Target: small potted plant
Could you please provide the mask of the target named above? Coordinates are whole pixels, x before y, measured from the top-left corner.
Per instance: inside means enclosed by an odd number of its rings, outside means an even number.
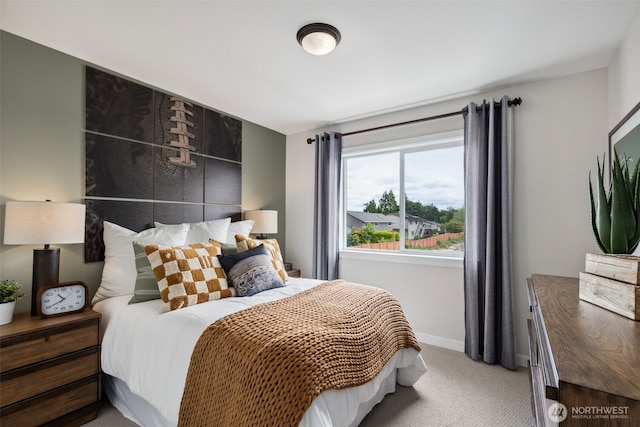
[[[614,150],[613,163],[607,190],[604,178],[605,164],[604,158],[601,166],[598,159],[598,168],[597,185],[595,197],[590,179],[589,183],[592,227],[598,244],[604,253],[613,254],[632,254],[640,241],[640,161],[636,161],[634,170],[630,171],[628,165],[629,161],[626,157],[621,161]]]
[[[640,320],[640,257],[632,255],[640,243],[640,161],[631,169],[629,160],[626,156],[621,160],[615,150],[608,183],[605,183],[605,159],[601,164],[598,158],[598,171],[595,191],[589,178],[589,188],[591,211],[591,221],[596,240],[603,254],[586,254],[585,272],[580,274],[579,298],[635,320]]]
[[[4,280],[0,282],[0,326],[11,322],[15,308],[16,301],[22,298],[25,295],[19,292],[21,285],[17,282],[13,280]]]

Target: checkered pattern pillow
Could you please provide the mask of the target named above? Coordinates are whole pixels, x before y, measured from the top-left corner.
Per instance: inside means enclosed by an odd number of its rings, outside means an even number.
[[[173,310],[201,303],[226,297],[235,296],[235,289],[229,286],[223,269],[217,257],[222,253],[218,242],[194,244],[186,246],[167,247],[156,245],[145,245],[145,252],[150,263],[160,292],[160,296],[168,310]]]
[[[279,245],[276,239],[266,239],[260,240],[249,238],[236,233],[235,238],[238,252],[242,252],[251,249],[263,244],[269,255],[274,268],[275,268],[283,282],[287,281],[288,277]]]

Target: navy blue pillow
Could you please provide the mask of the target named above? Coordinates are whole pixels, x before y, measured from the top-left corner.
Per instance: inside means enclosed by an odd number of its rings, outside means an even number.
[[[270,255],[262,244],[252,249],[234,254],[226,255],[217,255],[231,285],[236,289],[237,296],[251,296],[255,294],[266,290],[285,286],[278,273],[273,266]]]

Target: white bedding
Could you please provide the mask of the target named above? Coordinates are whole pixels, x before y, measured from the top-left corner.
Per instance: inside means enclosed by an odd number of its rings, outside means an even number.
[[[319,280],[291,278],[287,281],[287,286],[262,292],[251,297],[226,298],[161,314],[162,301],[156,300],[128,305],[131,295],[111,298],[99,302],[92,308],[102,314],[102,369],[104,373],[124,382],[130,391],[143,399],[155,409],[168,425],[177,425],[180,403],[192,351],[203,330],[218,319],[224,316],[251,306],[289,296],[319,284]],[[420,354],[414,349],[403,349],[395,354],[376,378],[362,386],[344,390],[327,390],[316,398],[307,412],[300,425],[308,427],[357,425],[373,406],[380,401],[385,394],[394,391],[395,382],[408,386],[412,385],[427,371]],[[124,415],[139,423],[145,422],[135,416],[135,404]]]

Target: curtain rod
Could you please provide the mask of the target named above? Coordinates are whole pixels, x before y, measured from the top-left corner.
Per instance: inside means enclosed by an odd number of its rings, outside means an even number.
[[[344,133],[340,136],[348,136],[363,133],[380,130],[388,128],[428,121],[450,117],[463,114],[468,111],[468,107],[464,107],[462,110],[416,119],[408,121],[391,124],[365,129]],[[521,105],[522,101],[521,97],[517,97],[512,100],[508,101],[508,107]],[[314,138],[308,138],[306,143],[311,144],[314,142]],[[495,104],[500,105],[500,101]],[[479,105],[476,110],[479,111]]]

